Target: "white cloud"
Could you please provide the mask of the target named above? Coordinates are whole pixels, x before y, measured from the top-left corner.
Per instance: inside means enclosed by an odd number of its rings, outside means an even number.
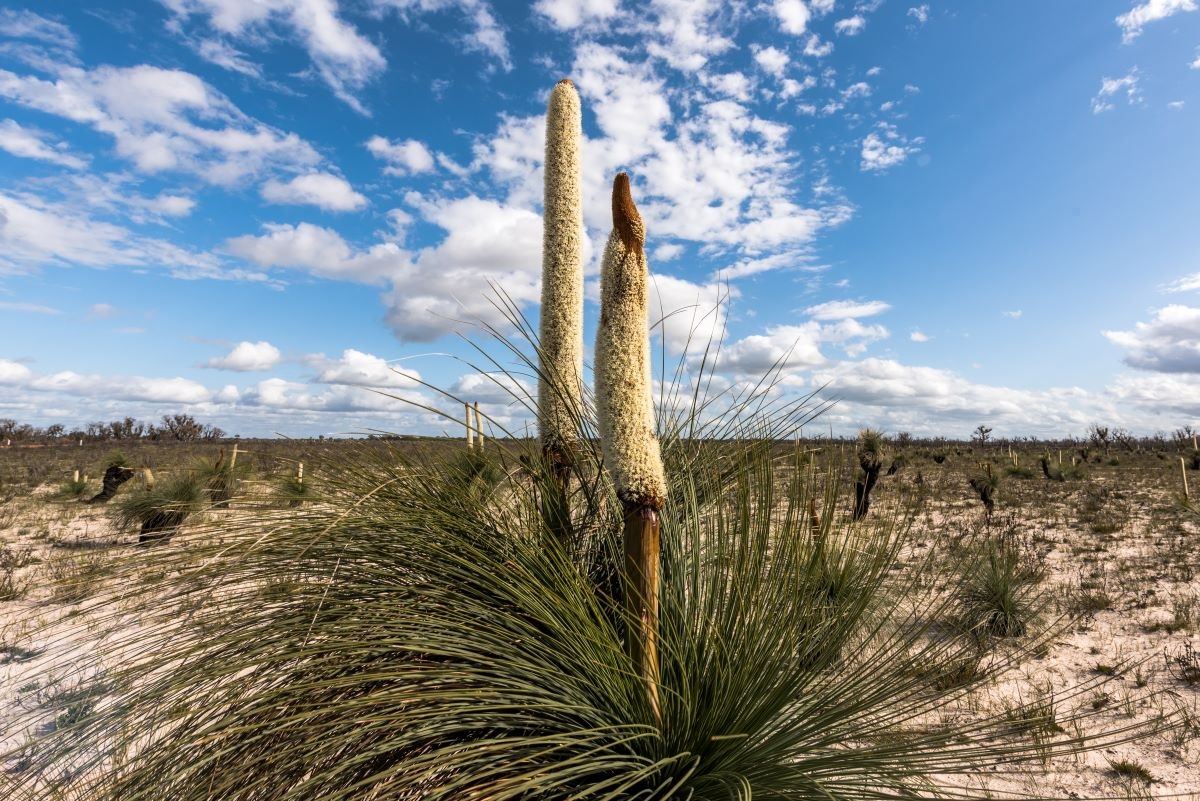
[[[879,123],[877,132],[872,132],[862,141],[861,154],[861,169],[865,171],[884,171],[902,163],[911,155],[920,151],[918,146],[923,140],[919,138],[909,140],[899,134],[895,127],[887,123]]]
[[[393,243],[381,243],[365,251],[355,251],[335,230],[307,223],[293,224],[267,224],[262,227],[268,232],[260,236],[244,235],[226,240],[224,247],[230,253],[264,268],[277,267],[299,269],[320,277],[366,283],[378,283],[407,263],[407,254]]]
[[[863,97],[869,97],[872,92],[871,86],[865,82],[860,81],[848,86],[844,89],[840,93],[843,100],[848,100]]]
[[[192,198],[184,196],[162,193],[148,202],[148,208],[159,214],[170,217],[181,217],[188,216],[194,208],[196,204]]]
[[[785,100],[797,96],[807,90],[816,86],[816,78],[808,74],[801,82],[794,79],[787,78],[782,81],[782,88],[780,92],[780,97]]]
[[[1189,66],[1191,69],[1200,70],[1200,55],[1198,55],[1196,59],[1191,62]]]
[[[861,33],[865,28],[867,23],[865,17],[861,15],[855,15],[851,17],[839,20],[834,25],[835,34],[847,36],[855,36]]]
[[[910,333],[910,340],[919,343],[924,343],[930,341],[931,337],[918,330],[915,330]]]
[[[618,0],[537,0],[534,6],[535,12],[543,16],[558,30],[568,30],[609,19],[618,12]]]
[[[1193,291],[1200,291],[1200,271],[1179,279],[1164,287],[1164,291],[1171,293],[1175,293]]]
[[[1126,43],[1130,42],[1141,34],[1144,26],[1152,22],[1172,16],[1178,13],[1195,11],[1200,7],[1195,0],[1146,0],[1129,11],[1117,17],[1116,22],[1123,32],[1123,39]]]
[[[150,378],[138,376],[107,376],[78,374],[72,371],[64,371],[48,375],[34,376],[25,383],[29,388],[44,392],[54,392],[89,398],[107,398],[121,400],[146,401],[157,403],[172,403],[191,404],[204,402],[212,399],[212,391],[197,382],[180,377],[170,378]]]
[[[1005,311],[1002,311],[1002,315],[1009,318],[1014,319],[1020,319],[1023,315],[1023,310],[1009,310]]]
[[[381,136],[374,136],[365,144],[369,151],[378,158],[389,163],[384,172],[390,175],[401,176],[428,172],[434,169],[434,157],[422,142],[415,140],[391,141]]]
[[[832,53],[834,49],[833,42],[824,42],[815,34],[807,36],[803,51],[804,55],[816,58],[822,58]]]
[[[222,35],[257,42],[264,41],[272,24],[279,23],[288,29],[309,55],[318,74],[337,96],[357,110],[363,111],[353,93],[385,69],[386,61],[376,46],[340,17],[336,0],[256,0],[252,3],[241,0],[160,0],[176,17],[175,25],[192,15],[207,17],[209,25]]]
[[[245,372],[270,370],[278,364],[282,357],[280,350],[267,341],[261,341],[255,342],[243,341],[234,346],[232,350],[224,356],[211,358],[201,366],[209,368]]]
[[[222,40],[216,39],[203,39],[193,44],[197,53],[208,62],[229,70],[257,79],[262,79],[263,75],[261,66],[249,60],[246,55]]]
[[[0,10],[0,35],[12,38],[36,40],[73,49],[78,47],[78,41],[74,34],[66,25],[28,10],[4,8]]]
[[[910,8],[906,11],[907,16],[913,17],[918,25],[923,25],[928,21],[930,13],[930,8],[929,4],[923,4],[919,6]]]
[[[1138,369],[1166,373],[1191,373],[1200,374],[1200,308],[1173,304],[1156,310],[1153,320],[1147,323],[1137,322],[1134,331],[1103,331],[1104,336],[1114,343],[1126,349],[1125,363]]]
[[[209,254],[189,251],[164,240],[138,235],[126,228],[99,220],[69,203],[53,203],[31,195],[14,196],[0,192],[0,273],[6,269],[16,271],[49,264],[65,265],[76,264],[92,267],[133,266],[166,266],[178,277],[220,277],[256,280],[264,276],[223,270],[219,260]]]
[[[864,325],[853,319],[842,319],[830,324],[822,324],[814,320],[798,325],[776,325],[767,327],[764,333],[752,335],[728,343],[721,349],[716,369],[723,374],[757,377],[775,369],[781,369],[794,377],[800,371],[827,364],[828,360],[819,347],[824,343],[838,345],[849,356],[860,356],[871,343],[889,337],[887,329],[879,325]]]
[[[1115,106],[1113,99],[1123,92],[1127,101],[1131,105],[1142,102],[1139,84],[1138,68],[1134,67],[1128,74],[1120,78],[1113,78],[1103,77],[1099,92],[1092,100],[1091,108],[1094,114],[1098,114],[1112,110]]]
[[[773,0],[772,9],[774,15],[779,22],[781,30],[792,35],[804,34],[812,15],[804,0]]]
[[[656,334],[661,336],[669,352],[673,354],[702,351],[710,343],[717,343],[724,334],[729,298],[737,294],[736,290],[717,283],[699,284],[684,279],[662,274],[651,274],[649,311],[650,322]]]
[[[142,65],[122,68],[105,66],[90,70],[63,66],[52,81],[0,69],[0,95],[14,102],[80,123],[113,137],[118,155],[132,161],[140,171],[150,173],[172,170],[192,172],[215,184],[232,184],[248,176],[273,168],[300,169],[321,161],[314,148],[295,134],[285,133],[245,116],[231,101],[196,76],[186,72]]]
[[[417,371],[395,366],[383,358],[353,349],[345,349],[339,359],[330,359],[323,354],[314,354],[305,358],[305,364],[318,371],[315,381],[325,384],[386,388],[414,388],[420,386],[420,375]]]
[[[24,365],[8,359],[0,358],[0,385],[13,385],[25,383],[32,375],[31,371]]]
[[[316,206],[327,211],[352,211],[365,207],[368,202],[364,196],[353,189],[349,182],[339,176],[328,173],[319,172],[300,175],[285,183],[272,179],[262,187],[261,192],[263,199],[270,203],[285,204],[304,204]]]
[[[59,309],[40,304],[24,302],[0,301],[0,309],[11,311],[50,315],[58,315],[62,313]]]
[[[97,303],[88,308],[87,319],[91,320],[106,319],[116,316],[118,312],[116,308],[110,304],[106,303]]]
[[[730,50],[736,45],[723,29],[728,23],[723,18],[728,8],[722,0],[649,0],[642,13],[647,15],[652,33],[645,45],[651,56],[662,59],[676,69],[693,72],[703,67],[710,58]]]
[[[1179,100],[1177,101],[1171,101],[1167,103],[1167,107],[1173,110],[1180,110],[1184,108],[1186,104],[1185,101]]]
[[[415,14],[456,10],[469,20],[471,30],[462,36],[462,41],[469,49],[491,55],[506,71],[512,66],[506,34],[496,17],[489,3],[484,0],[370,0],[377,9],[389,9],[397,12],[407,20]]]
[[[887,311],[891,308],[890,304],[882,301],[830,301],[806,308],[804,313],[816,320],[839,320],[874,316]]]
[[[0,121],[0,148],[15,156],[45,161],[74,169],[84,169],[87,165],[86,159],[69,153],[65,143],[50,143],[48,134],[34,129],[23,127],[12,119]]]
[[[651,256],[656,261],[670,261],[676,258],[684,252],[684,247],[677,243],[666,243],[656,246]]]
[[[772,46],[766,47],[755,47],[754,52],[754,60],[764,71],[776,77],[782,77],[789,63],[789,58],[786,52]]]

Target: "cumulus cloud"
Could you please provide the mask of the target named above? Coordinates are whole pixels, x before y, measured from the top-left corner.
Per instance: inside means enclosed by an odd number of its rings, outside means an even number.
[[[812,14],[810,10],[803,0],[774,0],[771,7],[773,13],[780,25],[781,30],[792,35],[799,35],[805,33]]]
[[[63,371],[47,375],[33,376],[24,383],[28,388],[44,392],[53,392],[89,398],[103,398],[160,403],[194,404],[212,400],[213,393],[198,382],[180,377],[168,378],[152,378],[137,376],[110,376],[81,374],[71,371]]]
[[[0,121],[0,148],[15,156],[44,161],[74,169],[84,169],[87,165],[87,160],[82,157],[71,154],[64,143],[51,143],[49,135],[36,129],[25,128],[12,119]]]
[[[910,155],[919,152],[922,139],[918,137],[910,140],[900,134],[892,124],[880,123],[877,127],[878,131],[872,131],[862,141],[860,166],[863,171],[883,172],[904,162]]]
[[[777,325],[767,327],[763,334],[756,334],[732,341],[721,349],[716,369],[721,373],[745,376],[760,376],[777,369],[794,376],[800,371],[827,364],[828,360],[820,348],[823,343],[839,346],[847,356],[860,356],[871,343],[889,337],[888,329],[878,325],[863,325],[856,320],[847,318],[828,324],[812,321],[797,325]]]
[[[408,254],[393,243],[381,243],[361,251],[351,247],[339,233],[329,228],[306,223],[293,224],[265,224],[266,233],[259,236],[243,235],[226,240],[224,247],[227,252],[264,268],[282,267],[301,270],[319,277],[365,283],[379,283],[407,263]]]
[[[766,72],[776,77],[782,77],[789,63],[789,58],[786,52],[773,46],[755,47],[754,52],[754,59],[758,66]]]
[[[201,366],[209,368],[244,372],[253,372],[270,370],[280,362],[282,355],[278,348],[267,341],[261,341],[255,342],[243,341],[234,346],[228,354],[210,359]]]
[[[1127,43],[1138,37],[1146,25],[1158,20],[1164,19],[1178,13],[1195,11],[1200,7],[1195,0],[1148,0],[1134,6],[1131,10],[1117,17],[1116,22],[1123,32],[1123,40]]]
[[[861,15],[854,15],[854,16],[836,21],[833,28],[838,35],[851,36],[855,36],[861,33],[865,29],[867,22],[865,17]]]
[[[1128,104],[1133,105],[1143,102],[1139,84],[1138,68],[1134,67],[1129,73],[1120,78],[1113,78],[1103,77],[1099,91],[1092,101],[1091,105],[1093,114],[1100,114],[1111,110],[1115,108],[1114,100],[1123,94]]]
[[[1125,363],[1139,369],[1164,373],[1185,373],[1200,374],[1200,309],[1181,305],[1173,304],[1157,310],[1151,322],[1138,322],[1133,331],[1103,331],[1104,336],[1114,343],[1126,349]]]
[[[618,7],[618,0],[538,0],[534,5],[535,12],[547,19],[558,30],[569,30],[612,18],[617,13]]]
[[[434,170],[435,158],[424,144],[416,140],[391,141],[381,136],[374,136],[365,144],[369,151],[378,158],[388,163],[384,170],[386,174],[400,176],[429,172]]]
[[[918,330],[915,330],[910,333],[910,340],[919,343],[924,343],[930,341],[931,337]]]
[[[7,359],[0,358],[0,385],[11,385],[24,383],[30,378],[32,374],[28,367],[20,363]]]
[[[192,73],[143,65],[128,67],[103,66],[92,70],[62,66],[51,80],[0,70],[0,95],[15,103],[86,125],[113,138],[118,155],[131,161],[140,172],[182,171],[193,173],[212,183],[226,185],[273,168],[299,169],[314,165],[321,160],[314,148],[297,135],[277,130],[245,115],[227,98]]]
[[[420,375],[417,371],[397,366],[378,356],[353,349],[346,349],[338,359],[330,359],[323,354],[312,354],[304,359],[307,365],[317,371],[315,381],[322,384],[388,388],[401,388],[410,389],[420,385]]]
[[[264,184],[261,190],[262,198],[270,203],[313,205],[328,211],[351,211],[361,209],[368,204],[366,197],[354,190],[350,183],[340,176],[322,172],[316,172],[297,176],[285,183],[273,179]]]

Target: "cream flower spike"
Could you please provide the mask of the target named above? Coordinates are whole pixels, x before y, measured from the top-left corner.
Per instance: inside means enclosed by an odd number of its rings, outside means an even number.
[[[660,510],[667,496],[664,470],[655,429],[650,379],[650,351],[648,321],[649,289],[648,266],[644,251],[645,229],[632,197],[628,175],[620,172],[614,181],[612,198],[613,228],[603,256],[601,279],[601,314],[595,346],[595,384],[598,422],[605,461],[615,481],[620,499],[629,504]]]
[[[582,134],[580,97],[571,81],[563,78],[551,91],[546,118],[545,151],[543,263],[540,320],[540,375],[538,394],[538,425],[543,451],[559,464],[568,460],[578,437],[576,421],[582,401],[583,345],[583,222],[580,153]]]

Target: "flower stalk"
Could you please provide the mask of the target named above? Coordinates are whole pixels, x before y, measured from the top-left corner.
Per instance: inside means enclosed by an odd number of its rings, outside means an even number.
[[[581,404],[581,391],[583,348],[583,218],[580,149],[582,134],[580,98],[570,79],[562,79],[552,90],[548,104],[545,133],[543,262],[540,317],[538,411],[539,434],[543,451],[559,478],[565,482],[578,436],[577,421]]]
[[[620,172],[614,181],[612,197],[613,227],[603,256],[601,280],[601,315],[597,333],[595,359],[597,417],[605,463],[613,477],[624,512],[624,594],[625,618],[628,628],[626,647],[632,662],[645,684],[647,699],[656,722],[661,723],[658,645],[661,525],[660,513],[667,496],[665,476],[655,428],[650,380],[649,307],[649,275],[644,249],[645,229],[632,197],[628,175]]]

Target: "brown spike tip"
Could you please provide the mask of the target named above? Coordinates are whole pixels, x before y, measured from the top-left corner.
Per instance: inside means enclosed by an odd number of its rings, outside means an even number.
[[[644,229],[641,217],[632,198],[630,181],[627,173],[621,171],[614,179],[612,195],[613,227],[628,251],[641,254],[644,242]]]
[[[564,84],[572,86],[574,85],[570,78],[564,78],[558,81],[558,85],[562,85]]]

